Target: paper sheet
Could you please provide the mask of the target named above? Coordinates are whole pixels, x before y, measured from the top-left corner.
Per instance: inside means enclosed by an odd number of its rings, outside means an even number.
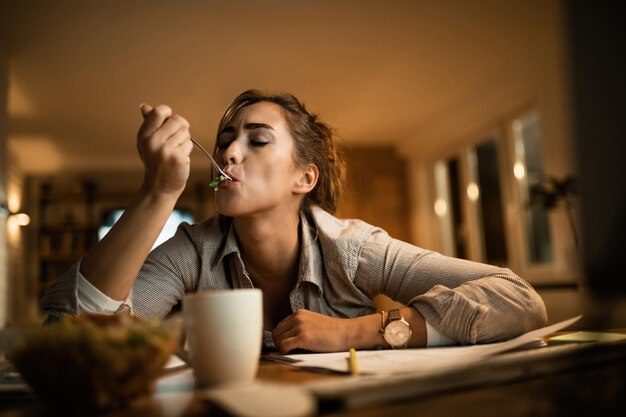
[[[183,361],[180,357],[176,355],[172,355],[168,360],[164,366],[164,370],[172,370],[184,368],[188,366],[186,362]]]
[[[541,341],[542,338],[570,326],[583,316],[579,316],[527,333],[515,338],[504,342],[480,345],[444,347],[440,348],[422,348],[391,350],[379,350],[357,351],[359,368],[362,374],[381,375],[410,373],[414,375],[429,374],[436,372],[442,372],[477,362],[495,354],[518,348]],[[348,352],[337,353],[278,355],[268,355],[267,359],[291,364],[299,367],[320,369],[341,372],[348,372]]]
[[[549,340],[549,344],[552,345],[570,343],[591,343],[614,342],[626,339],[626,334],[605,332],[600,332],[578,331],[580,332],[570,333],[563,335],[552,337]]]

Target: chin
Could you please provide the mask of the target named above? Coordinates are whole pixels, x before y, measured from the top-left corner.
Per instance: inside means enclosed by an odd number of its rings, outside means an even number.
[[[228,208],[229,207],[224,207],[220,205],[216,204],[215,207],[216,212],[224,216],[231,217],[235,217],[240,214],[237,210],[233,210]]]
[[[276,209],[279,206],[275,204],[263,204],[259,201],[255,201],[254,204],[230,201],[221,201],[216,198],[215,206],[216,212],[224,216],[233,218],[257,215],[270,212]]]
[[[238,217],[250,213],[251,209],[250,204],[244,204],[242,208],[242,204],[238,204],[233,201],[224,201],[218,197],[215,201],[215,206],[216,212],[222,215],[230,217]]]

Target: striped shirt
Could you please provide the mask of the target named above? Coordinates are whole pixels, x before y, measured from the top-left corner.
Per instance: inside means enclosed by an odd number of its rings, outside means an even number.
[[[289,296],[292,310],[306,309],[337,318],[352,318],[375,313],[377,308],[372,299],[379,294],[384,294],[397,301],[416,308],[430,325],[443,335],[462,344],[472,344],[504,340],[545,325],[547,319],[544,303],[531,286],[508,269],[445,256],[392,238],[383,230],[358,220],[340,220],[316,206],[301,211],[300,226],[302,235],[298,279]],[[243,263],[231,219],[218,215],[196,225],[182,224],[172,238],[152,251],[140,271],[132,289],[132,308],[135,315],[144,318],[162,318],[189,292],[254,287]],[[80,273],[78,262],[51,285],[41,303],[42,311],[49,316],[57,317],[61,314],[78,314],[80,310],[78,298]]]

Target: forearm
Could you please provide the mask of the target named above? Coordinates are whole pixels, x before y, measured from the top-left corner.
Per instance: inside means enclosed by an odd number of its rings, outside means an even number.
[[[177,199],[178,195],[151,193],[142,188],[121,217],[107,234],[83,259],[81,267],[81,274],[103,293],[114,299],[122,300],[128,295],[136,277],[152,247],[174,207]]]
[[[470,281],[455,288],[449,288],[438,284],[426,293],[415,297],[407,303],[419,310],[426,320],[444,334],[463,344],[485,343],[506,340],[545,325],[546,315],[544,303],[532,287],[508,270],[500,270],[490,276]],[[454,311],[454,314],[443,314],[447,311]]]
[[[385,348],[390,348],[389,344],[385,342],[380,331],[382,325],[381,314],[377,313],[352,319],[351,328],[346,344],[351,345],[346,348],[353,347],[357,349],[371,349],[379,345]],[[415,308],[410,307],[400,308],[400,312],[404,318],[410,325],[412,331],[412,335],[408,344],[409,347],[422,347],[426,346],[427,339],[426,330],[426,323],[423,317]]]

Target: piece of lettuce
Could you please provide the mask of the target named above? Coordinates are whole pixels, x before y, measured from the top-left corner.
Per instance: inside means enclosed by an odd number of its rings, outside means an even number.
[[[217,191],[219,184],[224,181],[228,180],[228,177],[224,176],[226,175],[220,175],[213,179],[209,184],[210,187],[214,188],[215,191]]]

